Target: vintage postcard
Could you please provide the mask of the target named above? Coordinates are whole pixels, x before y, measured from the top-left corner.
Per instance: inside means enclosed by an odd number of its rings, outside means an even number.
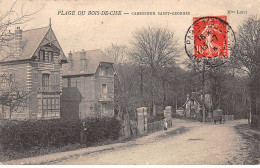
[[[0,0],[0,164],[5,165],[208,165],[260,165],[260,15],[260,0],[124,0]]]

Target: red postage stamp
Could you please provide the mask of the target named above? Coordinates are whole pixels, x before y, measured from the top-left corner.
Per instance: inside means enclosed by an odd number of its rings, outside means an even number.
[[[215,16],[213,17],[195,17],[193,18],[194,40],[194,54],[195,58],[199,59],[200,58],[224,58],[228,57],[228,38],[227,23],[226,25],[227,20],[227,16]]]

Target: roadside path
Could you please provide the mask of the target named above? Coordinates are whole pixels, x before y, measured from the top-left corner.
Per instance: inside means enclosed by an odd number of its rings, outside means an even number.
[[[219,124],[215,125],[211,123],[204,124],[197,122],[192,122],[175,119],[173,121],[174,127],[169,129],[167,132],[161,131],[136,139],[127,142],[95,147],[86,148],[74,151],[52,154],[30,158],[6,162],[2,164],[37,164],[82,165],[88,164],[93,165],[97,164],[101,165],[134,164],[144,165],[146,164],[150,165],[159,164],[201,164],[199,165],[211,164],[215,165],[222,164],[244,164],[248,154],[247,149],[246,141],[235,131],[234,126],[241,124],[246,124],[246,120],[231,121],[224,124]]]
[[[161,138],[160,140],[148,143],[143,142],[137,143],[139,145],[127,148],[110,151],[99,152],[63,161],[55,164],[103,164],[101,165],[110,164],[139,164],[143,165],[145,164],[149,165],[160,164],[189,164],[200,165],[209,164],[213,165],[226,164],[243,164],[247,155],[246,151],[241,149],[246,148],[245,142],[242,140],[241,136],[237,134],[234,128],[235,125],[244,123],[246,121],[242,120],[243,121],[234,121],[219,125],[220,124],[215,125],[211,123],[206,124],[182,122],[177,125],[181,126],[190,127],[191,130],[183,134],[167,137],[169,138]]]

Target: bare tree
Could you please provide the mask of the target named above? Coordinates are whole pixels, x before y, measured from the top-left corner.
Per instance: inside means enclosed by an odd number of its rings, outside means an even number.
[[[18,4],[19,0],[15,0],[12,4],[11,2],[10,8],[6,10],[1,9],[3,10],[0,14],[0,51],[1,55],[6,55],[5,57],[1,58],[0,62],[4,61],[10,57],[16,55],[13,53],[17,52],[16,50],[14,38],[14,33],[11,31],[17,26],[22,25],[28,22],[32,19],[32,16],[39,12],[44,6],[43,7],[37,10],[30,10],[30,12],[26,11],[25,12],[24,6],[26,5],[19,6]],[[6,1],[0,0],[0,5],[4,3],[8,3]],[[16,7],[20,7],[20,10],[18,11],[14,8],[18,8]]]
[[[163,103],[165,104],[166,90],[166,83],[167,75],[166,71],[167,67],[172,66],[174,62],[174,57],[178,57],[180,52],[177,39],[175,37],[174,33],[170,31],[166,28],[152,27],[148,27],[136,31],[133,35],[131,51],[131,55],[136,62],[141,66],[147,66],[151,68],[150,85],[151,83],[151,108],[154,104],[155,90],[155,77],[161,77],[164,93]]]
[[[260,19],[256,16],[251,16],[245,20],[239,28],[237,34],[236,33],[237,39],[237,43],[234,54],[233,59],[234,57],[234,63],[236,67],[243,70],[248,74],[249,78],[250,101],[251,110],[252,118],[251,126],[256,127],[257,127],[258,123],[258,115],[259,115],[256,109],[256,96],[259,76],[260,60],[259,46],[260,42],[259,38],[260,32]]]
[[[129,62],[129,58],[127,53],[127,49],[128,50],[126,46],[124,45],[111,44],[111,45],[104,50],[105,54],[109,56],[113,61],[116,64],[120,64]]]
[[[12,117],[12,113],[15,112],[23,112],[24,108],[28,107],[28,100],[27,102],[30,93],[26,91],[26,87],[22,87],[18,84],[20,83],[16,81],[15,80],[12,76],[7,73],[6,73],[2,75],[0,86],[0,103],[2,106],[2,112],[6,111],[4,118],[8,118],[11,119]],[[8,115],[8,116],[5,115],[9,114]]]

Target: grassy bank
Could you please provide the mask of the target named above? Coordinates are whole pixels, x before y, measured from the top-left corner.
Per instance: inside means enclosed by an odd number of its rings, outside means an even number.
[[[251,165],[260,164],[260,131],[256,129],[252,128],[247,124],[241,124],[243,125],[239,125],[235,126],[236,131],[242,136],[242,138],[246,140],[246,143],[248,152],[248,156],[244,164],[249,164]]]

